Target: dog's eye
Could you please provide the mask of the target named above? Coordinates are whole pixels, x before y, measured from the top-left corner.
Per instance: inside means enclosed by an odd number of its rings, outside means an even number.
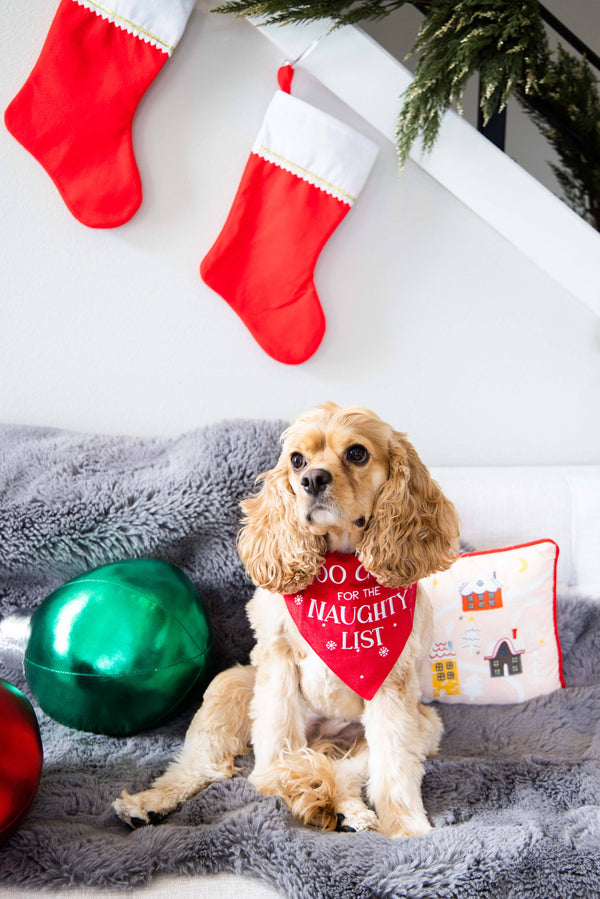
[[[305,464],[304,456],[301,453],[293,452],[290,459],[292,467],[296,470],[299,470],[303,468]]]
[[[350,462],[357,465],[365,464],[369,458],[369,454],[365,447],[358,444],[350,446],[346,453],[346,459]]]

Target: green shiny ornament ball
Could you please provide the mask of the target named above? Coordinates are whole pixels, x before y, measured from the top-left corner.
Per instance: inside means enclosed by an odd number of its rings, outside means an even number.
[[[211,643],[209,626],[200,596],[187,576],[175,566],[159,560],[137,559],[105,565],[67,582],[47,597],[33,614],[24,663],[26,677],[30,690],[44,712],[57,721],[75,729],[111,735],[128,735],[153,727],[175,712],[191,689],[207,675]]]

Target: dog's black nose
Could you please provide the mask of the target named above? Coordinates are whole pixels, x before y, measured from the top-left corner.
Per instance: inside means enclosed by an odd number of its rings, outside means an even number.
[[[306,472],[301,479],[301,484],[305,491],[311,495],[316,497],[323,493],[333,479],[332,475],[329,471],[322,469],[313,469]]]

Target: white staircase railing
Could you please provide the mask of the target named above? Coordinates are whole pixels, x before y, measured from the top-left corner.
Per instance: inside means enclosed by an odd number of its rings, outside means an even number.
[[[417,145],[411,151],[411,159],[579,300],[600,316],[600,235],[559,199],[451,110],[444,118],[437,143],[430,155],[423,155]],[[329,34],[300,64],[325,86],[389,140],[394,142],[401,95],[412,79],[411,73],[370,37],[357,27],[343,27]],[[257,26],[262,33],[279,47],[283,58],[293,60],[306,50],[324,31],[324,22],[312,22],[301,26]]]

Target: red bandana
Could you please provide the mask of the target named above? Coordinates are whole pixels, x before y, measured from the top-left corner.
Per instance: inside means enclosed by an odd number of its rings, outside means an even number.
[[[329,552],[322,568],[311,585],[298,594],[284,596],[288,610],[302,635],[325,664],[353,690],[367,701],[373,697],[397,661],[412,630],[417,584],[404,588],[389,588],[379,585],[374,576],[365,570],[355,555]]]

